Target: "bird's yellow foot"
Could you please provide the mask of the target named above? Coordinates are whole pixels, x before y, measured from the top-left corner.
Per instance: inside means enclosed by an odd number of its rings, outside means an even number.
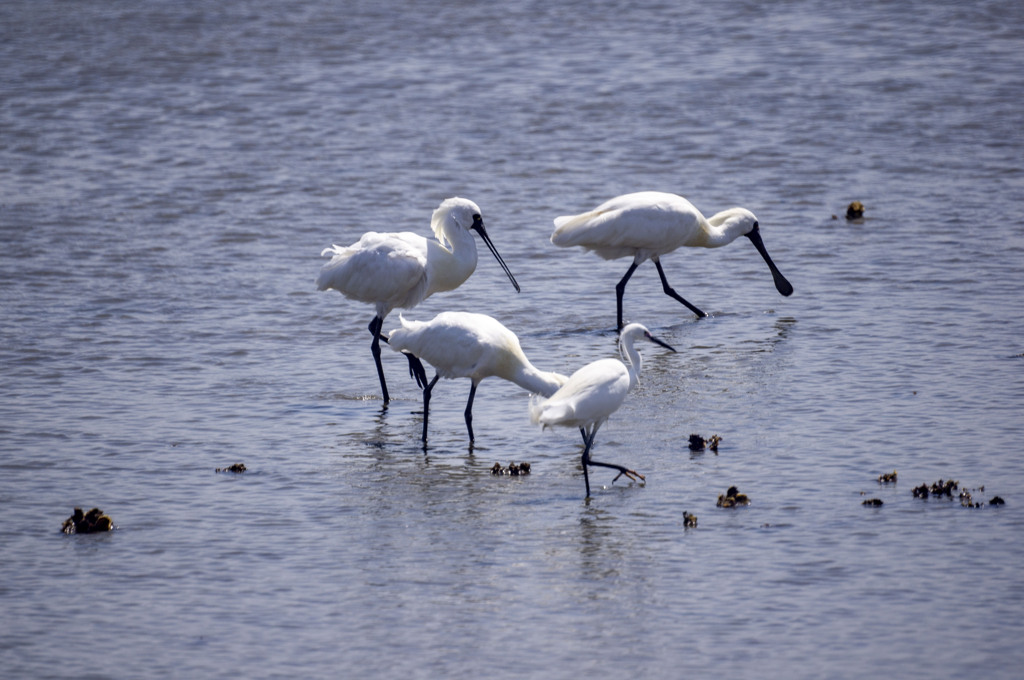
[[[638,481],[638,479],[645,482],[645,476],[633,470],[622,469],[619,473],[612,481],[613,484],[619,477],[624,475],[628,478],[633,481]]]

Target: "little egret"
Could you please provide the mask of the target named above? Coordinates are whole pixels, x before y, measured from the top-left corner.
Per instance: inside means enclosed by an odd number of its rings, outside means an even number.
[[[625,286],[638,266],[648,259],[654,262],[662,283],[664,293],[679,301],[701,318],[708,315],[683,298],[669,285],[660,261],[661,256],[684,246],[712,248],[727,245],[743,234],[750,239],[771,270],[777,290],[784,296],[792,295],[793,287],[773,263],[761,239],[758,221],[750,211],[742,208],[731,208],[706,219],[687,199],[674,194],[658,192],[637,192],[616,197],[586,213],[555,218],[551,243],[561,247],[581,246],[605,259],[632,257],[634,262],[616,286],[617,304],[617,329],[623,328],[622,302]]]
[[[496,376],[511,382],[534,394],[549,396],[568,380],[564,375],[540,371],[533,366],[523,352],[517,336],[494,318],[483,314],[456,312],[443,312],[428,322],[410,321],[400,316],[402,327],[389,332],[389,343],[392,349],[408,353],[428,362],[437,370],[435,376],[424,388],[424,410],[422,440],[427,441],[429,405],[433,387],[439,379],[470,378],[472,383],[464,416],[471,444],[474,440],[472,424],[472,408],[478,384],[487,377]]]
[[[620,355],[627,363],[614,359],[604,359],[593,362],[579,369],[549,398],[534,397],[530,404],[530,414],[532,422],[546,427],[553,426],[579,427],[584,441],[582,460],[586,489],[586,497],[590,497],[588,466],[601,466],[619,470],[619,476],[644,479],[643,475],[619,465],[594,461],[589,456],[597,430],[623,403],[628,393],[637,383],[642,360],[634,345],[636,339],[645,338],[674,352],[674,348],[654,336],[642,324],[632,323],[621,330],[619,342]]]
[[[335,289],[348,298],[375,305],[376,315],[368,326],[373,338],[371,345],[385,405],[390,401],[380,357],[381,332],[384,319],[393,308],[412,308],[433,293],[452,290],[458,287],[474,272],[477,262],[476,245],[470,230],[478,232],[503,269],[518,293],[520,287],[489,238],[482,221],[480,208],[470,200],[456,197],[444,200],[432,215],[431,227],[437,240],[432,240],[411,232],[365,233],[357,243],[347,247],[335,245],[322,251],[322,255],[331,255],[332,259],[322,267],[316,282],[318,290]],[[410,370],[421,387],[427,383],[422,363],[412,355],[408,355]]]

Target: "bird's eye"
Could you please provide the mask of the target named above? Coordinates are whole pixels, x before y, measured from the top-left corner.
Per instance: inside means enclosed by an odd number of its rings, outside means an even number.
[[[482,218],[480,214],[479,213],[475,213],[473,216],[474,221],[481,220]]]

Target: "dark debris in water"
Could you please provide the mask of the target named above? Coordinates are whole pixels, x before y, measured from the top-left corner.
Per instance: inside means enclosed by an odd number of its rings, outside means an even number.
[[[691,434],[689,437],[689,449],[692,451],[702,451],[706,448],[712,450],[717,455],[719,443],[722,441],[722,437],[716,434],[707,439],[698,434]]]
[[[878,507],[883,505],[883,501],[878,498],[870,498],[872,499],[867,499],[862,502],[862,505]]]
[[[747,495],[739,492],[736,486],[730,486],[725,494],[719,495],[716,505],[717,507],[730,508],[742,505],[749,505],[750,501]]]
[[[246,472],[247,469],[244,463],[236,463],[224,468],[216,468],[215,473],[227,472],[236,473],[238,474]]]
[[[510,462],[508,468],[502,467],[501,463],[495,462],[491,469],[491,475],[505,475],[516,476],[529,475],[531,472],[531,464],[528,462],[519,462],[521,463]]]
[[[952,492],[958,490],[959,482],[955,480],[946,480],[940,479],[936,482],[933,482],[931,485],[923,484],[913,489],[913,493],[914,497],[927,498],[930,496],[947,497],[952,498]]]
[[[99,508],[94,508],[84,514],[82,509],[76,507],[72,516],[67,519],[63,522],[62,529],[63,533],[67,534],[86,533],[94,533],[110,531],[114,528],[111,518],[103,513]]]
[[[961,507],[980,508],[986,504],[982,501],[977,501],[973,498],[975,493],[984,493],[986,487],[982,486],[975,489],[960,488],[959,482],[955,480],[945,480],[941,479],[929,485],[924,483],[912,490],[914,498],[926,499],[930,497],[953,499],[956,491],[956,498],[960,501]],[[995,496],[987,504],[992,505],[1002,505],[1006,502],[999,496]]]

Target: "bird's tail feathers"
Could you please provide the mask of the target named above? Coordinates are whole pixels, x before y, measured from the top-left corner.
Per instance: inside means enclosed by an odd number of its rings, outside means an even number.
[[[563,402],[553,402],[536,394],[531,396],[529,407],[530,417],[533,424],[539,424],[546,428],[561,420],[571,417],[573,413],[571,406]]]
[[[583,214],[564,216],[560,216],[554,219],[555,229],[550,239],[554,245],[565,247],[583,244],[578,241],[587,235],[590,230],[586,228],[582,229],[579,228],[590,223],[605,211],[591,211]]]

